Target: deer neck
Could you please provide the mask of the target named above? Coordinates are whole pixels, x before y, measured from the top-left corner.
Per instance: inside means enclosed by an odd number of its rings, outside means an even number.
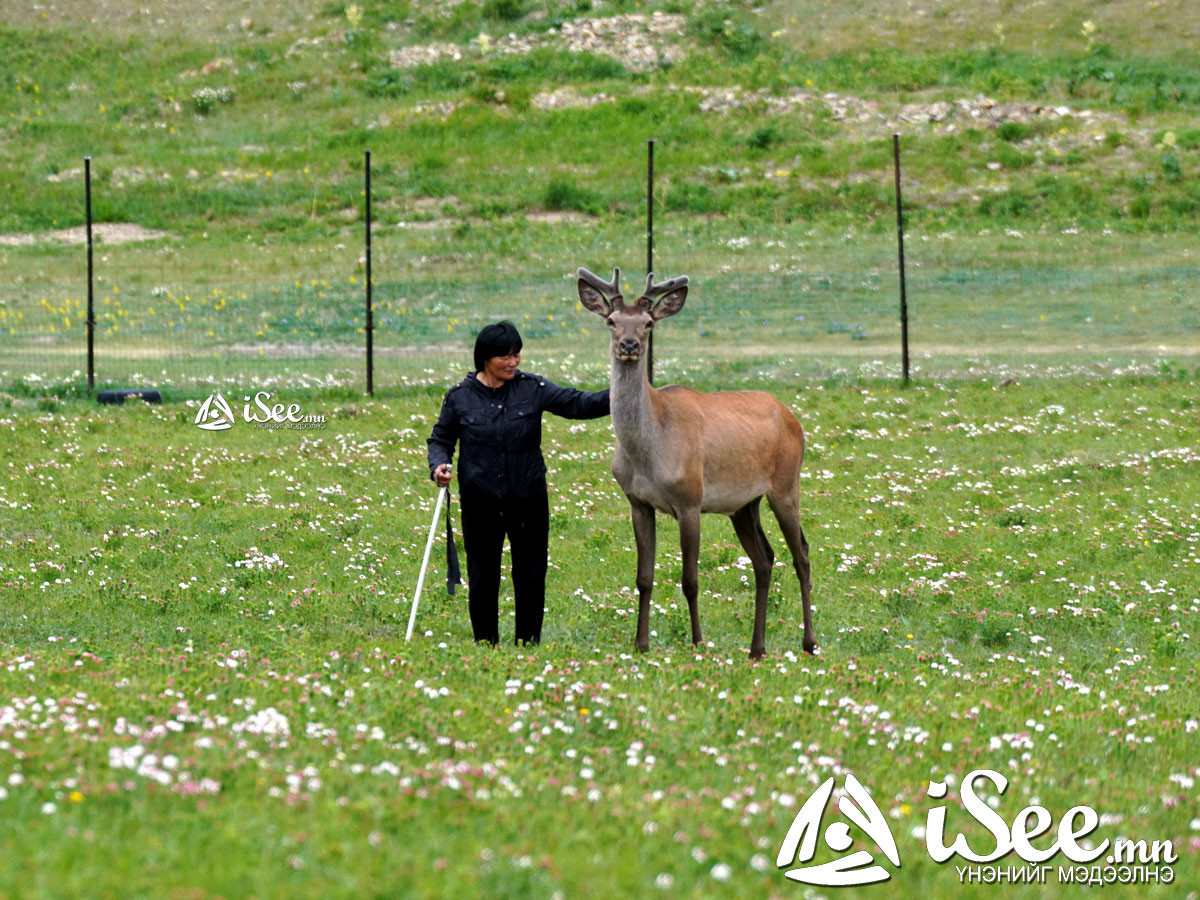
[[[659,429],[654,413],[651,395],[655,390],[649,383],[647,371],[647,357],[644,353],[636,363],[622,362],[614,358],[612,364],[610,404],[611,416],[617,440],[626,451],[643,459],[657,446]]]

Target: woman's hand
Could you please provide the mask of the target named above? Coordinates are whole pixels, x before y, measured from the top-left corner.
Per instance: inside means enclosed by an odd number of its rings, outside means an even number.
[[[451,482],[451,466],[444,464],[439,466],[433,471],[432,476],[433,480],[441,489],[449,486]]]

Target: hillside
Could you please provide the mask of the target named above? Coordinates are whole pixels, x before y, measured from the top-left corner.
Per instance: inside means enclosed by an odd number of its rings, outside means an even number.
[[[1200,130],[1189,126],[1200,103],[1200,76],[1188,60],[1200,26],[1175,3],[1036,3],[1018,11],[1003,3],[826,3],[594,2],[262,3],[157,4],[60,2],[6,9],[0,37],[3,88],[0,92],[0,281],[46,284],[75,279],[77,255],[47,234],[82,223],[82,156],[94,157],[96,219],[159,231],[169,237],[108,250],[125,279],[245,280],[345,274],[359,257],[363,150],[372,149],[381,258],[391,272],[565,271],[590,250],[606,250],[631,265],[641,252],[646,139],[657,139],[656,204],[662,228],[680,250],[696,234],[761,241],[765,233],[886,233],[893,220],[890,134],[903,133],[910,228],[966,235],[989,229],[1169,234],[1195,231],[1200,203]]]

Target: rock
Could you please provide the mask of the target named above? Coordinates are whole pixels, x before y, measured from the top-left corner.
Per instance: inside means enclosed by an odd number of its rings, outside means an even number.
[[[60,183],[73,180],[82,177],[83,173],[83,169],[79,168],[72,168],[48,175],[46,180],[52,183]]]
[[[200,74],[206,76],[227,67],[232,66],[233,62],[232,58],[225,57],[215,59],[204,65],[200,70]]]
[[[488,35],[481,35],[471,41],[469,51],[482,56],[500,56],[524,54],[540,47],[563,47],[572,52],[589,52],[610,57],[633,71],[649,71],[682,58],[686,21],[684,16],[655,13],[649,16],[631,14],[600,18],[579,18],[548,29],[543,33],[520,37],[511,33],[493,41]],[[430,64],[442,59],[461,60],[469,50],[455,44],[434,44],[426,46],[405,47],[392,52],[389,63],[397,69]]]

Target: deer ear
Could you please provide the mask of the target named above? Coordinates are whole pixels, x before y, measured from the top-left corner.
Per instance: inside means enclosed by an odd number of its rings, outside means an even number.
[[[581,277],[578,281],[578,289],[580,301],[585,308],[598,315],[606,318],[612,311],[612,306],[607,298],[598,290]]]
[[[687,283],[669,292],[656,303],[651,311],[652,318],[656,321],[675,315],[683,308],[688,292]]]

